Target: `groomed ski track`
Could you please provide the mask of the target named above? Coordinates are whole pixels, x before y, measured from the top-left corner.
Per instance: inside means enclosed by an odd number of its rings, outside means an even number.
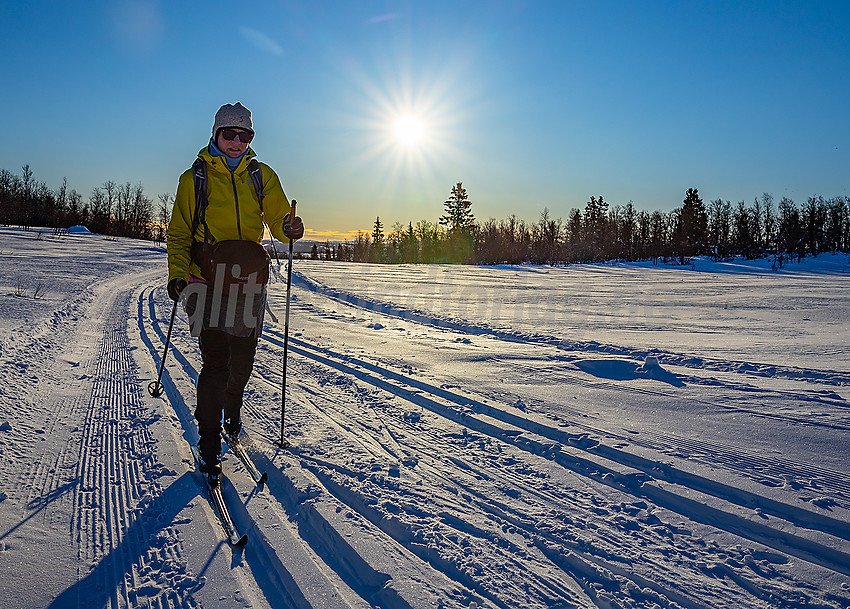
[[[247,429],[254,440],[252,454],[271,475],[260,510],[247,501],[244,526],[260,539],[271,568],[284,569],[280,578],[300,587],[293,561],[272,533],[268,512],[298,524],[293,538],[317,562],[320,575],[334,574],[334,583],[368,605],[385,607],[458,606],[526,607],[531,606],[641,606],[644,602],[683,607],[748,606],[806,606],[795,593],[782,596],[785,583],[774,569],[794,558],[848,576],[850,528],[845,521],[761,495],[746,484],[732,485],[672,464],[654,451],[687,450],[742,477],[816,478],[824,495],[838,499],[847,491],[846,479],[827,469],[777,458],[763,464],[755,454],[667,434],[641,434],[640,439],[609,432],[578,416],[552,424],[507,404],[493,405],[456,386],[423,382],[407,368],[396,369],[291,335],[290,430],[297,432],[300,418],[312,418],[355,447],[372,466],[357,470],[326,456],[330,452],[296,444],[284,453],[271,443],[277,434],[282,330],[272,327],[265,332],[255,367],[256,383],[246,402]],[[674,583],[665,578],[663,562],[672,553],[679,568],[687,562],[689,544],[705,545],[692,528],[708,527],[763,549],[730,556],[729,548],[716,547],[717,562],[700,561],[688,567],[693,577]],[[583,509],[590,508],[590,520],[568,516],[565,506],[578,500],[541,481],[539,473],[520,473],[503,468],[505,463],[548,462],[594,491],[577,502]],[[465,540],[467,559],[441,553],[412,521],[429,521]],[[139,294],[139,320],[148,317],[159,347],[164,336],[161,290],[149,289]],[[418,508],[423,479],[441,492],[458,495],[471,511]],[[193,342],[178,338],[172,351],[184,383],[195,380],[199,368]],[[254,493],[234,457],[226,461],[243,502]],[[537,568],[516,579],[512,571],[521,567],[510,556],[534,553]],[[473,480],[488,482],[505,494],[506,502],[483,494]],[[396,491],[399,505],[377,503],[374,488]],[[423,424],[426,412],[442,420],[440,432]],[[509,500],[526,496],[531,513],[514,508]],[[661,542],[670,547],[652,559],[643,553]],[[573,382],[599,384],[572,373]],[[410,488],[399,488],[408,476],[414,481]],[[180,419],[192,429],[188,410]],[[547,518],[531,515],[542,508]],[[557,382],[570,382],[562,371]]]
[[[311,329],[291,333],[286,418],[290,450],[279,450],[282,327],[268,323],[246,396],[245,419],[249,453],[269,480],[256,486],[235,456],[225,451],[223,491],[235,523],[250,539],[242,549],[228,545],[195,470],[189,446],[197,440],[193,411],[200,356],[180,310],[162,380],[166,394],[155,400],[143,390],[158,372],[171,306],[162,284],[161,253],[153,253],[148,267],[103,279],[4,345],[5,404],[15,402],[29,416],[3,432],[0,471],[9,481],[0,500],[0,562],[8,581],[32,586],[27,607],[238,607],[419,609],[676,607],[689,608],[850,607],[850,526],[847,519],[848,477],[824,464],[755,451],[713,435],[688,435],[669,428],[615,426],[594,404],[601,399],[651,404],[690,398],[686,385],[701,388],[692,398],[717,412],[838,433],[850,428],[845,402],[834,392],[791,386],[803,376],[845,392],[846,373],[788,368],[755,369],[743,362],[715,360],[695,366],[684,353],[655,353],[664,364],[651,383],[620,383],[587,373],[604,354],[639,359],[648,354],[604,345],[572,344],[426,315],[329,289],[296,274],[292,315]],[[377,319],[387,326],[403,319],[402,348],[411,357],[345,345],[346,323],[361,327]],[[20,567],[2,561],[28,544],[51,543],[55,569],[41,576],[42,591]],[[432,348],[464,359],[464,377],[422,364],[414,357]],[[804,419],[783,405],[800,398],[835,416]],[[281,285],[272,285],[272,311],[282,313]],[[579,397],[545,401],[547,386]],[[836,584],[822,588],[809,584],[814,580]]]

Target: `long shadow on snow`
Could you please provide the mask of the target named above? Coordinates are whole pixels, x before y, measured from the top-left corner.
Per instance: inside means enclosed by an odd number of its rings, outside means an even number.
[[[285,567],[277,560],[274,552],[268,545],[264,536],[253,534],[254,542],[233,554],[233,567],[237,566],[241,557],[245,558],[257,583],[272,606],[296,609],[309,609],[309,604]],[[190,444],[197,443],[198,435],[194,418],[167,369],[163,369],[162,379],[165,395],[180,420],[184,438]],[[258,529],[245,508],[238,493],[230,483],[221,486],[232,517],[241,532],[257,533]],[[144,326],[144,293],[139,295],[138,312],[138,324],[140,335],[158,368],[162,356],[155,348]],[[156,315],[154,295],[155,290],[151,290],[148,299],[151,327],[159,336],[164,345],[166,337],[161,328],[161,323]],[[169,348],[189,378],[197,379],[197,371],[172,342]],[[203,493],[204,483],[196,479],[195,496]]]
[[[273,460],[243,432],[243,443],[257,466],[268,473],[268,491],[298,526],[299,535],[313,550],[355,593],[375,606],[403,609],[411,609],[410,604],[391,586],[386,585],[393,577],[389,574],[377,571],[325,517],[312,500],[321,493],[315,485],[299,486],[290,475],[284,474]],[[266,437],[270,443],[275,441]]]
[[[51,503],[74,489],[79,484],[80,480],[75,479],[49,492],[46,496],[37,498],[31,502],[28,507],[35,507],[34,511],[9,529],[0,536],[0,541],[2,541],[46,508]]]
[[[314,508],[313,504],[271,461],[267,456],[249,441],[247,447],[256,463],[269,474],[267,489],[291,516],[295,516],[304,540],[323,558],[352,589],[364,598],[371,598],[382,606],[409,608],[408,604],[391,588],[384,586],[390,579],[389,575],[375,571],[325,520]],[[273,606],[307,608],[309,605],[294,580],[252,518],[232,485],[227,484],[223,488],[233,518],[242,531],[248,532],[252,541],[244,550],[250,566],[252,555],[256,554],[261,563],[252,571],[269,599],[267,586],[263,586],[263,573],[274,574],[278,579],[268,582],[276,592],[287,597]],[[184,438],[190,443],[197,443],[198,437],[193,417],[166,368],[163,372],[162,382],[167,396],[179,419],[184,430]],[[161,359],[145,330],[143,322],[143,295],[139,297],[139,327],[141,336],[158,367]],[[152,327],[164,344],[166,336],[157,317],[152,290],[148,298],[149,311]],[[194,380],[199,374],[182,353],[172,343],[171,350],[187,375]]]
[[[274,569],[268,569],[268,556],[274,554],[262,543],[254,543],[250,547],[232,551],[231,569],[237,567],[244,558],[252,570],[255,580],[272,606],[290,609],[309,609],[309,604],[295,584],[283,565],[276,564]],[[168,401],[177,415],[183,430],[183,438],[191,445],[198,443],[198,435],[193,415],[167,369],[163,369],[161,381]],[[245,508],[238,493],[226,479],[222,491],[232,516],[240,531],[246,531],[249,525],[256,529]],[[141,339],[147,347],[158,369],[163,357],[155,348],[144,326],[144,293],[139,295],[138,314],[138,325]],[[154,294],[155,290],[151,290],[148,299],[148,303],[151,325],[164,346],[166,338],[156,314]],[[190,362],[172,343],[170,349],[188,377],[196,382],[198,374]],[[197,478],[196,494],[203,494],[206,487],[204,482]],[[221,540],[216,547],[216,551],[227,544]]]
[[[133,566],[149,549],[153,549],[158,531],[146,532],[144,524],[153,522],[171,523],[180,512],[199,495],[198,485],[190,479],[188,471],[170,484],[163,493],[147,504],[143,512],[133,519],[131,524],[118,546],[105,556],[89,574],[64,591],[49,605],[48,609],[76,607],[81,603],[87,605],[93,599],[104,597],[119,587],[125,575],[132,572]],[[149,543],[137,543],[146,537]]]
[[[300,355],[319,362],[394,394],[455,422],[530,452],[552,459],[564,467],[622,491],[649,499],[658,505],[679,513],[691,520],[721,529],[846,575],[850,575],[850,554],[789,533],[766,526],[694,500],[682,497],[650,483],[653,478],[659,478],[747,508],[755,507],[805,528],[819,530],[850,541],[850,523],[789,505],[596,442],[512,414],[470,398],[388,370],[354,357],[338,354],[329,349],[315,347],[302,340],[290,337],[289,348]],[[411,390],[393,384],[390,379],[441,398],[456,406],[466,406],[477,412],[559,443],[587,452],[640,471],[627,474],[573,454],[561,453],[561,446],[545,444],[498,427]],[[273,344],[282,345],[282,341],[272,337],[275,331],[266,331],[263,338]]]

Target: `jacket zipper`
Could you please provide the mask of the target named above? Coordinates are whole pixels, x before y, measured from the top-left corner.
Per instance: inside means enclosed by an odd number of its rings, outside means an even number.
[[[235,206],[236,212],[237,228],[239,240],[242,240],[241,225],[237,188],[235,180],[235,172],[231,170],[231,178],[234,195]]]

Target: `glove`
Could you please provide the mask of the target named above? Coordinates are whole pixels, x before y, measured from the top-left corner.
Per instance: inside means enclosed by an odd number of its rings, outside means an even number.
[[[303,237],[304,231],[304,227],[301,217],[295,216],[294,220],[290,221],[290,214],[288,213],[284,216],[283,227],[283,232],[285,236],[294,241]]]
[[[183,289],[187,287],[187,282],[180,278],[174,278],[169,281],[167,285],[167,291],[170,298],[174,301],[178,301],[181,293]]]

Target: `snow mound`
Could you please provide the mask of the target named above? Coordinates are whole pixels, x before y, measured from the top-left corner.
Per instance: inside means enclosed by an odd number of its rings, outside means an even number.
[[[618,381],[627,381],[641,379],[649,379],[664,382],[676,386],[684,386],[683,382],[675,375],[662,368],[656,356],[652,355],[647,355],[643,364],[639,364],[635,361],[618,359],[586,359],[574,361],[574,365],[579,369],[584,372],[603,379]]]
[[[659,370],[661,369],[660,365],[656,356],[646,355],[645,361],[643,365],[643,369],[648,371],[651,370]]]
[[[67,229],[68,234],[85,235],[90,235],[94,234],[86,227],[81,225],[77,225],[71,227]]]
[[[603,359],[597,360],[588,359],[584,360],[579,360],[575,362],[576,367],[585,372],[594,376],[611,380],[631,380],[638,377],[638,366],[636,362],[612,359]]]

